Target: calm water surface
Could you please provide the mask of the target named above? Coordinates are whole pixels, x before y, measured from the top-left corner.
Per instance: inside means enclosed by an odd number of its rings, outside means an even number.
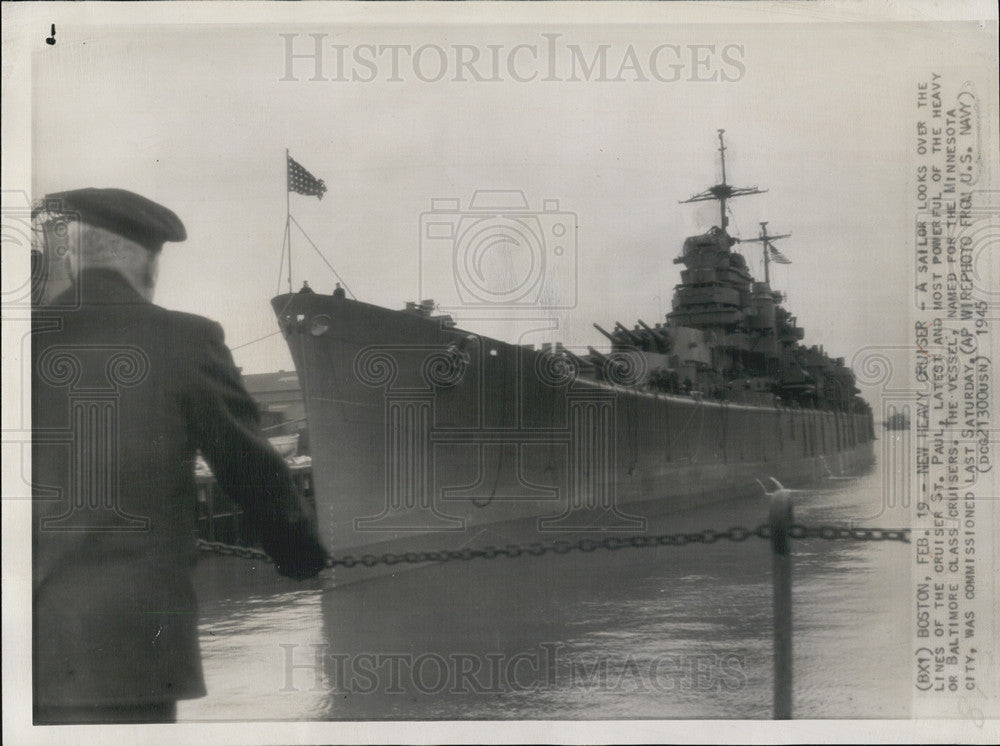
[[[201,606],[201,638],[208,697],[180,703],[179,720],[191,720],[770,718],[772,714],[772,604],[769,543],[753,537],[744,542],[640,549],[448,563],[336,587],[328,576],[301,584],[277,577],[272,568],[245,560],[204,556],[196,574]],[[794,713],[797,718],[910,718],[909,545],[900,543],[803,540],[794,542]],[[857,478],[829,480],[794,494],[797,523],[904,527],[908,510],[881,510],[882,476],[877,469]],[[765,501],[720,506],[658,520],[651,533],[758,525],[766,516]]]

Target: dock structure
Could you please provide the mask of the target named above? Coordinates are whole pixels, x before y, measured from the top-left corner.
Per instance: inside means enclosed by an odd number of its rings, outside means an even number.
[[[209,469],[196,469],[195,475],[197,500],[196,505],[196,538],[204,541],[225,543],[237,546],[257,547],[261,544],[259,538],[246,521],[241,507],[226,496]],[[287,463],[296,486],[309,502],[314,505],[314,498],[311,461],[305,460]]]

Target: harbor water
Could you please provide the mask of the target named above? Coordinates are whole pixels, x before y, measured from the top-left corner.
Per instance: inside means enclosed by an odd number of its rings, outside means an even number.
[[[717,718],[771,718],[773,677],[771,556],[769,542],[752,537],[740,542],[722,540],[708,544],[447,562],[351,584],[348,568],[300,584],[277,576],[271,567],[250,560],[203,554],[195,574],[201,606],[201,642],[208,696],[179,703],[179,721]],[[793,711],[796,718],[910,718],[910,546],[901,542],[808,539],[793,541]],[[884,507],[882,466],[855,477],[833,477],[792,494],[796,521],[810,526],[904,527],[910,518],[906,507]],[[649,533],[754,527],[767,520],[767,501],[716,504],[680,515],[668,515],[648,527]]]

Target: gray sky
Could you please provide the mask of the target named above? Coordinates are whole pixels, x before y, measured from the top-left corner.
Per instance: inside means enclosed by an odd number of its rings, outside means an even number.
[[[942,29],[896,24],[628,24],[427,25],[419,27],[319,24],[60,28],[58,45],[38,49],[33,60],[33,193],[87,186],[114,186],[136,190],[174,209],[188,226],[188,242],[166,247],[157,302],[210,316],[223,324],[232,347],[277,330],[268,302],[276,291],[285,217],[285,149],[330,188],[323,200],[291,194],[291,212],[360,299],[394,308],[420,296],[442,298],[419,285],[420,270],[450,288],[450,255],[438,245],[421,245],[420,216],[436,197],[458,197],[464,210],[476,188],[523,189],[532,209],[551,199],[578,218],[576,257],[577,307],[561,313],[559,338],[577,346],[604,342],[590,323],[657,321],[667,312],[680,267],[672,263],[685,237],[718,223],[714,204],[677,204],[719,180],[716,128],[727,129],[729,183],[770,190],[732,202],[732,234],[751,238],[765,219],[773,232],[793,233],[780,247],[794,264],[775,267],[772,285],[788,293],[788,306],[806,329],[806,342],[848,359],[863,345],[904,342],[911,327],[910,195],[915,83],[954,55],[947,41],[957,32],[971,45],[973,26]],[[557,77],[570,78],[574,44],[588,62],[605,43],[609,77],[615,77],[632,47],[641,70],[626,69],[622,83],[591,80],[545,81],[549,38],[557,33]],[[280,34],[296,34],[294,52],[313,50],[310,34],[324,34],[324,77],[338,76],[334,45],[343,46],[348,77],[374,75],[375,81],[312,81],[313,61],[294,60],[294,81],[285,80],[287,40]],[[282,338],[277,336],[234,352],[247,373],[291,368]],[[334,277],[293,228],[295,286],[305,279],[320,292],[332,291]],[[455,45],[475,47],[482,77],[490,77],[491,45],[500,48],[500,82],[456,81]],[[360,46],[404,44],[397,83],[388,52],[376,56]],[[449,69],[437,83],[419,80],[411,53],[425,44],[418,73],[433,79],[442,49]],[[671,44],[657,59],[660,78],[674,75],[665,63],[681,63],[677,81],[659,82],[649,69],[652,49]],[[743,248],[755,274],[762,275],[758,245]],[[516,53],[512,74],[504,61],[519,43],[536,49]],[[694,69],[693,54],[709,58],[709,68]],[[369,66],[350,62],[355,53],[375,59]],[[733,80],[697,81],[713,72]],[[534,71],[532,83],[513,80]]]

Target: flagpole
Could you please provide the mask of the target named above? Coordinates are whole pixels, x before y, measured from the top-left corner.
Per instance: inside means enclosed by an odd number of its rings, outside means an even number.
[[[776,240],[789,237],[792,234],[768,235],[767,230],[767,222],[760,222],[760,234],[758,238],[752,239],[739,239],[740,241],[748,243],[761,243],[763,248],[764,274],[764,281],[768,286],[770,285],[769,266],[772,260],[781,263],[790,263],[790,261],[785,257],[773,246],[772,242]]]
[[[289,152],[286,147],[286,224],[285,228],[288,251],[288,281],[289,293],[293,292],[292,277],[292,254],[290,224],[290,195],[289,172]]]

